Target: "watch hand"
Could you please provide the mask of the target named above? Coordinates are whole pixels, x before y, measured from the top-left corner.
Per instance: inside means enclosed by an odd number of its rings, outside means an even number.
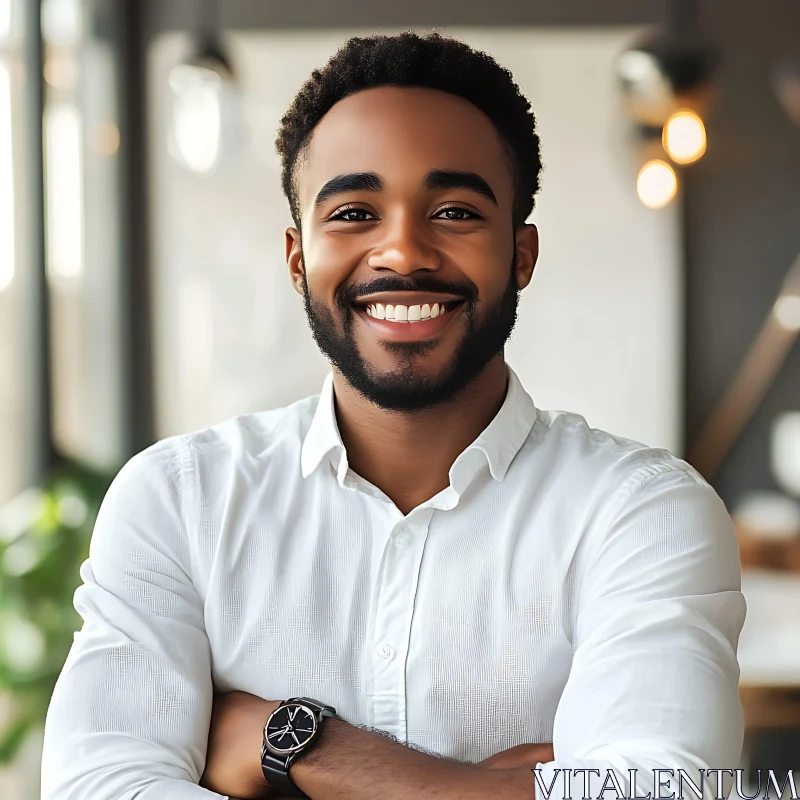
[[[293,731],[291,731],[291,734],[295,741],[298,746],[300,744],[299,739],[298,739]]]
[[[293,721],[296,715],[299,710],[299,707],[295,707],[293,710],[289,709],[289,718],[290,722]]]

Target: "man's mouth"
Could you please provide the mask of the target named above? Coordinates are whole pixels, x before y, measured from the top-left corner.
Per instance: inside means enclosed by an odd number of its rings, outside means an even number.
[[[378,320],[384,320],[402,324],[407,323],[412,324],[426,320],[435,319],[448,313],[463,304],[464,300],[454,300],[452,301],[409,305],[401,304],[381,303],[377,302],[359,306],[364,309],[367,315]]]
[[[455,300],[441,303],[408,305],[385,303],[354,304],[354,308],[359,318],[363,320],[377,333],[383,338],[394,341],[416,341],[437,336],[459,313],[461,307],[465,305],[465,300]]]

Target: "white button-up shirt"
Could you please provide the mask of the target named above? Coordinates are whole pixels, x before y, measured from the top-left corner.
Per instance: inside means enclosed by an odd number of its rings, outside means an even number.
[[[239,689],[274,701],[304,694],[334,706],[346,721],[385,730],[404,742],[471,763],[521,743],[554,742],[556,761],[539,765],[546,787],[558,768],[641,769],[735,768],[743,737],[736,648],[745,613],[736,536],[721,500],[692,468],[669,453],[591,429],[580,415],[538,410],[510,367],[507,398],[494,420],[451,466],[449,486],[404,516],[384,493],[352,471],[337,427],[330,374],[320,393],[282,409],[243,416],[199,432],[164,440],[134,457],[119,473],[103,503],[74,603],[84,619],[54,693],[47,721],[42,775],[44,800],[199,800],[218,796],[195,785],[203,772],[213,692]],[[653,784],[639,776],[639,794]]]

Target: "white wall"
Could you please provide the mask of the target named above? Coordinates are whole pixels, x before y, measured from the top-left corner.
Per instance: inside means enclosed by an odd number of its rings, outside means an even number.
[[[506,355],[539,406],[581,412],[593,426],[677,450],[680,435],[680,341],[679,224],[675,207],[656,212],[643,208],[634,191],[635,171],[626,150],[613,72],[613,58],[638,33],[634,28],[596,30],[454,29],[446,31],[488,51],[511,70],[533,104],[539,123],[545,167],[542,192],[531,220],[539,224],[542,250],[534,280],[522,297],[518,327]],[[153,239],[159,436],[191,430],[246,411],[279,406],[317,391],[328,368],[309,335],[300,298],[291,287],[283,253],[283,230],[291,222],[279,183],[279,163],[272,147],[279,120],[303,80],[355,31],[239,34],[229,39],[242,90],[249,140],[208,178],[189,174],[169,158],[166,78],[170,67],[186,53],[187,38],[173,34],[160,39],[150,55],[150,82],[156,105],[152,117]]]

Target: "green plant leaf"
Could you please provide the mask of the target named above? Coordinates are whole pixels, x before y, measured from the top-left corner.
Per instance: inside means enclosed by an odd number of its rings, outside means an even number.
[[[0,762],[12,759],[31,728],[43,725],[53,688],[81,621],[73,606],[73,595],[80,582],[79,567],[88,556],[89,544],[97,513],[112,476],[98,473],[71,461],[52,474],[39,490],[29,490],[0,511],[12,535],[0,538],[0,619],[25,621],[29,635],[13,639],[12,646],[0,647],[0,691],[10,692],[19,706],[15,717],[0,729]],[[19,649],[28,640],[30,661],[26,663]],[[30,648],[40,636],[44,639],[44,651]]]

